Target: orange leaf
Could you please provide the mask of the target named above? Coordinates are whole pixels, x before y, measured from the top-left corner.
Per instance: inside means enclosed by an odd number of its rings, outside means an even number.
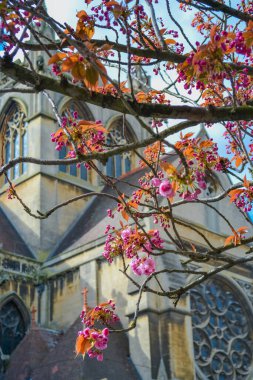
[[[211,141],[209,140],[205,140],[201,142],[200,145],[201,148],[207,148],[213,146],[214,143]]]
[[[239,234],[244,234],[248,232],[248,227],[246,226],[245,226],[238,228],[237,231]]]
[[[87,18],[87,16],[88,16],[86,11],[83,10],[79,11],[76,15],[76,17],[81,18]]]
[[[179,187],[177,182],[172,182],[171,185],[172,185],[172,189],[173,189],[175,193],[177,192],[178,188]]]
[[[105,128],[104,128],[102,124],[98,124],[95,122],[94,121],[80,120],[77,125],[82,131],[83,132],[85,132],[89,130],[95,130],[102,131],[104,133],[108,133],[108,130]]]
[[[117,1],[113,0],[110,1],[105,3],[105,4],[107,7],[114,6],[119,6],[119,3]]]
[[[88,339],[84,338],[84,336],[82,335],[78,335],[75,346],[75,351],[77,355],[81,354],[81,355],[85,356],[86,352],[92,347],[92,345]]]
[[[241,157],[239,156],[237,156],[235,161],[235,165],[237,168],[241,165],[243,161]]]
[[[246,174],[244,177],[244,181],[243,182],[245,187],[248,188],[250,185],[249,181],[246,179]]]
[[[138,209],[138,204],[137,203],[133,201],[129,201],[128,204],[128,206],[132,207],[136,209]]]
[[[80,62],[79,62],[75,64],[71,71],[71,73],[75,80],[80,80],[81,82],[84,78],[86,74],[86,71],[84,65]]]
[[[184,155],[187,156],[189,157],[187,158],[193,158],[194,156],[194,150],[192,146],[188,146],[184,151]]]
[[[173,39],[165,39],[165,43],[168,44],[176,44],[176,41]]]
[[[245,191],[242,189],[235,189],[233,190],[232,190],[227,194],[231,197],[230,200],[231,204],[234,200],[236,200],[239,195],[243,192]]]
[[[129,220],[129,216],[125,210],[122,210],[121,213],[122,217],[127,221]]]
[[[160,162],[160,165],[163,170],[168,174],[171,175],[175,175],[177,172],[176,168],[171,164],[167,162]]]
[[[57,53],[51,57],[50,58],[48,62],[48,66],[49,65],[56,63],[66,57],[66,53],[63,53],[59,52]]]
[[[214,38],[217,31],[218,25],[214,25],[211,30],[210,33],[210,37],[212,42],[214,42]]]
[[[224,246],[230,245],[232,242],[234,238],[234,235],[231,236],[228,237],[228,239],[227,237],[224,243]]]
[[[73,67],[76,63],[75,63],[75,59],[72,58],[74,57],[68,58],[70,57],[66,58],[63,62],[61,66],[61,71],[64,72],[69,72]],[[76,61],[77,62],[78,62],[78,58]]]
[[[183,139],[187,139],[193,136],[195,134],[190,132],[188,134],[187,132],[184,136],[181,132],[180,134],[180,138]]]
[[[95,68],[90,65],[86,68],[86,69],[84,81],[85,84],[88,88],[92,89],[96,88],[97,84],[98,84],[99,74],[96,70]]]

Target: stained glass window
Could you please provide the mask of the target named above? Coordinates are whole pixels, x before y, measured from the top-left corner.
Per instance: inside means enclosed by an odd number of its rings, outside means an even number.
[[[7,162],[12,159],[22,156],[26,156],[28,152],[27,135],[27,127],[26,116],[25,112],[21,104],[13,101],[7,110],[6,115],[5,115],[1,124],[0,129],[2,134],[3,142],[3,151],[5,162]],[[10,169],[8,173],[10,179],[14,179],[18,177],[22,174],[26,172],[27,168],[26,164],[21,163],[13,167],[15,168]]]
[[[190,299],[191,299],[192,320],[193,328],[194,352],[199,378],[218,380],[247,380],[252,362],[252,356],[251,325],[249,322],[248,311],[244,302],[236,291],[219,279],[214,280],[200,285],[191,291]]]

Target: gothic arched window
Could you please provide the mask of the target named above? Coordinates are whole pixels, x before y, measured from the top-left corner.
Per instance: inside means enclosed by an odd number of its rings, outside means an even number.
[[[3,354],[10,355],[11,353],[23,338],[25,334],[26,330],[25,322],[23,318],[21,313],[16,305],[14,301],[10,301],[3,306],[0,311],[0,343]]]
[[[198,378],[202,378],[216,380],[247,380],[251,369],[253,356],[252,353],[252,328],[249,315],[250,309],[246,302],[242,298],[242,294],[227,283],[219,278],[215,278],[215,280],[199,285],[190,293],[192,317],[194,348],[194,353],[197,366],[197,370]]]
[[[20,103],[13,101],[4,113],[0,126],[0,129],[2,137],[2,144],[1,150],[3,149],[4,160],[6,163],[10,160],[22,156],[26,156],[28,152],[27,135],[27,129],[26,114],[24,109]],[[27,165],[24,163],[20,163],[9,170],[8,174],[10,179],[14,179],[25,173],[27,169]]]
[[[26,333],[28,327],[29,321],[29,314],[21,300],[14,296],[9,296],[7,301],[0,305],[0,378],[2,373],[4,373],[6,369],[6,362],[11,354],[20,342],[24,337]],[[19,308],[19,303],[20,305],[21,308]]]
[[[117,155],[108,158],[106,165],[106,175],[113,177],[119,177],[124,174],[128,172],[133,168],[134,164],[134,158],[131,152],[125,152],[121,155]],[[124,125],[123,117],[119,117],[116,121],[114,121],[109,129],[109,132],[107,140],[108,145],[115,147],[119,146],[124,145],[129,142],[133,142],[134,138],[128,125]]]
[[[90,120],[94,119],[93,118],[91,114],[87,109],[86,107],[77,102],[73,101],[69,101],[63,108],[61,114],[61,116],[67,116],[73,115],[74,112],[77,112],[78,116],[79,119]],[[81,167],[77,167],[77,165],[69,165],[71,166],[64,165],[60,165],[59,167],[59,171],[70,175],[86,181],[89,180],[88,172],[85,166],[83,164],[79,166]],[[66,156],[68,152],[68,147],[64,146],[59,153],[59,158],[63,160]]]

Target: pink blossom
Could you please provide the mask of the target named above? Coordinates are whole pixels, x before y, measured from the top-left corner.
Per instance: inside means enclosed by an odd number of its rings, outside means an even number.
[[[175,193],[174,189],[172,187],[171,182],[170,184],[169,180],[166,179],[162,181],[159,187],[159,194],[164,197],[169,198],[170,198],[174,197]]]
[[[152,179],[152,185],[156,187],[160,186],[161,182],[161,180],[159,178],[155,177]]]
[[[107,348],[108,338],[103,336],[102,334],[100,335],[96,338],[96,340],[94,346],[99,350],[103,350]]]
[[[108,328],[104,328],[102,332],[102,334],[105,336],[103,337],[107,337],[109,334],[109,329]]]
[[[139,265],[140,265],[140,259],[138,258],[133,258],[130,263],[130,266],[132,270],[135,274],[140,276],[141,274],[142,276],[142,272],[141,269]]]
[[[126,229],[121,232],[121,237],[124,242],[127,243],[131,234],[131,229],[129,228]]]
[[[97,360],[99,361],[103,361],[103,354],[101,353],[97,355]]]
[[[150,257],[145,257],[141,258],[135,257],[135,258],[131,260],[130,264],[131,268],[135,274],[139,276],[145,274],[145,275],[149,275],[155,272],[155,261]]]

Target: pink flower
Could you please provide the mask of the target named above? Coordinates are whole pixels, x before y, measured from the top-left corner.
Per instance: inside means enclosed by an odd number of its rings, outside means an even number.
[[[155,177],[152,179],[152,185],[156,187],[160,186],[161,182],[161,180],[159,178]]]
[[[145,275],[149,275],[155,272],[155,261],[150,257],[145,257],[141,258],[135,257],[130,263],[131,268],[135,274],[139,276],[145,274]]]
[[[104,328],[102,332],[102,334],[105,336],[103,337],[107,337],[109,334],[109,329],[108,328]]]
[[[103,335],[103,333],[101,334],[97,334],[97,336],[92,336],[95,341],[95,345],[94,343],[95,348],[99,350],[103,350],[107,348],[108,340],[108,336]]]
[[[97,355],[97,360],[99,361],[103,361],[103,354],[101,353]]]
[[[121,237],[124,242],[127,243],[131,234],[131,229],[129,228],[126,229],[121,232]]]
[[[155,272],[155,264],[154,260],[150,257],[148,258],[143,262],[142,267],[143,274],[148,275],[153,274],[151,273]]]
[[[175,193],[175,192],[172,187],[171,182],[170,184],[169,180],[166,179],[162,181],[159,187],[159,194],[164,197],[169,198],[170,198],[174,197]]]
[[[140,276],[141,274],[142,276],[142,271],[140,267],[140,262],[142,261],[138,258],[136,257],[132,259],[130,263],[130,266],[132,270],[135,274]]]

